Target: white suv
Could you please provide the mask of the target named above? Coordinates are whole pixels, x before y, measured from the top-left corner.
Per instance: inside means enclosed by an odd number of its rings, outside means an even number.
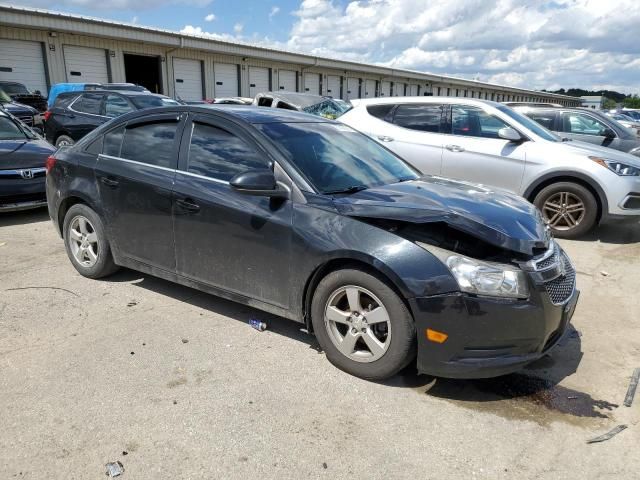
[[[425,97],[394,97],[351,101],[355,107],[342,115],[339,120],[379,141],[424,173],[499,187],[522,195],[538,207],[557,237],[572,238],[585,234],[596,224],[614,220],[638,220],[640,216],[640,160],[632,155],[580,142],[563,140],[535,122],[506,106],[498,103],[467,98]]]

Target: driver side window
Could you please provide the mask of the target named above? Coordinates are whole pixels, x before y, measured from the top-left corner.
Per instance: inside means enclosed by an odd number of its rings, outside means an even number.
[[[460,105],[452,105],[452,129],[451,133],[455,135],[459,135],[475,137],[499,139],[498,131],[503,128],[507,128],[510,126],[502,120],[486,112],[482,109],[477,107]]]
[[[605,124],[594,118],[588,115],[576,113],[563,113],[563,132],[586,135],[603,136],[608,128]]]

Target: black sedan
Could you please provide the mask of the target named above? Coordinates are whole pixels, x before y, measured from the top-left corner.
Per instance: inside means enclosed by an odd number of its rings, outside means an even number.
[[[58,150],[47,174],[49,213],[64,241],[70,261],[81,274],[92,279],[106,276],[125,266],[306,323],[307,329],[315,334],[330,361],[343,370],[370,380],[390,377],[416,358],[419,371],[446,377],[485,377],[507,373],[541,357],[561,339],[576,305],[575,272],[565,252],[551,239],[538,211],[531,204],[515,195],[436,177],[420,177],[414,169],[378,143],[344,125],[302,113],[251,107],[206,107],[184,106],[130,113],[94,131],[73,147]]]
[[[5,112],[0,111],[0,212],[22,210],[46,206],[45,187],[45,165],[48,157],[54,153],[55,149],[13,116]]]

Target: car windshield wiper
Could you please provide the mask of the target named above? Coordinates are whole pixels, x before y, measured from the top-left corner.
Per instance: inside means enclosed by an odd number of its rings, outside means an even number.
[[[355,193],[364,190],[366,190],[368,187],[364,185],[352,185],[354,186],[350,186],[343,189],[332,190],[323,192],[325,194],[343,194],[341,193],[348,194]]]

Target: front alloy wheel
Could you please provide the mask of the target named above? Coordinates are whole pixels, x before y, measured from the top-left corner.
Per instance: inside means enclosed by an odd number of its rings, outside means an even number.
[[[568,230],[574,228],[581,223],[585,216],[585,205],[579,197],[570,192],[558,192],[547,199],[543,205],[542,211],[544,219],[553,229],[560,230]]]
[[[598,214],[598,204],[592,192],[583,185],[572,182],[559,182],[548,185],[535,196],[534,203],[541,213],[543,218],[555,236],[559,238],[577,238],[585,234],[596,225]]]

